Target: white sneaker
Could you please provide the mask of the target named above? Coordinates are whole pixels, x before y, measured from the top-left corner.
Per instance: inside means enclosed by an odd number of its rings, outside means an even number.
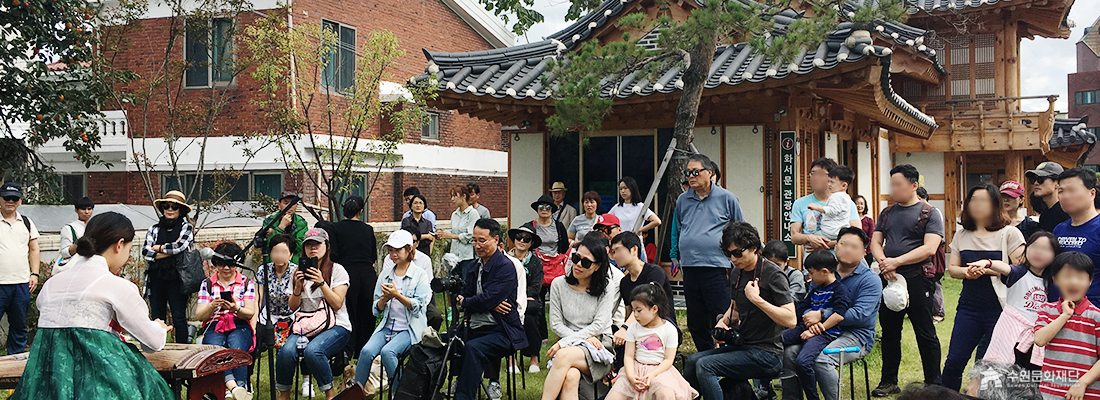
[[[252,394],[248,392],[246,388],[238,386],[232,390],[233,400],[252,400],[253,398]]]
[[[228,400],[235,400],[235,399],[232,392],[228,389],[226,389],[225,395],[225,399]]]
[[[308,381],[307,381],[303,383],[302,391],[302,395],[308,397],[312,397],[314,394],[312,383]]]
[[[529,373],[538,373],[540,372],[540,368],[539,365],[535,364],[537,365],[530,365],[529,369],[528,370]]]
[[[521,372],[520,368],[517,366],[510,366],[508,369],[509,374],[520,374]]]

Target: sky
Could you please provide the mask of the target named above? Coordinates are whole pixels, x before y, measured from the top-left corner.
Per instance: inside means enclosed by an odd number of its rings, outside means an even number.
[[[1059,97],[1055,105],[1056,110],[1064,112],[1068,110],[1067,91],[1067,75],[1076,71],[1076,42],[1081,38],[1084,28],[1092,24],[1100,15],[1100,0],[1076,0],[1069,14],[1069,19],[1076,24],[1069,39],[1059,39],[1037,38],[1033,40],[1023,39],[1021,45],[1021,83],[1023,96],[1058,94]],[[540,41],[545,37],[567,27],[570,23],[563,19],[569,6],[569,0],[535,0],[535,9],[544,15],[546,22],[533,26],[526,35],[516,38],[516,44]],[[1049,103],[1044,99],[1023,101],[1022,107],[1024,111],[1042,111],[1047,109]]]

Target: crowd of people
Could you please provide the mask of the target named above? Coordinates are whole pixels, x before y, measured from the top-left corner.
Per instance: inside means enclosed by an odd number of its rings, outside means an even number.
[[[53,273],[38,295],[38,330],[15,398],[51,398],[70,393],[92,396],[117,388],[138,388],[146,398],[159,398],[170,389],[147,362],[116,339],[125,331],[149,350],[163,349],[169,333],[180,344],[194,340],[253,353],[276,351],[275,385],[282,399],[289,398],[296,373],[308,374],[328,399],[338,392],[329,360],[343,352],[359,359],[348,385],[367,385],[375,357],[392,385],[400,385],[399,358],[444,323],[431,283],[436,274],[431,255],[436,240],[446,240],[453,276],[464,278],[452,298],[461,315],[463,345],[450,392],[456,400],[474,400],[485,381],[489,398],[499,399],[502,359],[509,374],[548,368],[542,399],[665,399],[775,398],[771,381],[781,379],[783,399],[838,399],[838,366],[865,357],[877,345],[883,354],[880,380],[872,396],[898,395],[903,320],[912,324],[927,389],[910,389],[986,398],[1100,398],[1100,283],[1093,278],[1100,261],[1100,219],[1096,173],[1047,161],[1026,173],[1031,189],[1016,181],[979,184],[967,190],[955,235],[946,243],[944,216],[928,202],[915,167],[900,164],[889,171],[891,204],[871,219],[867,199],[847,194],[855,172],[825,157],[812,162],[807,178],[812,192],[790,204],[791,242],[806,249],[792,264],[785,241],[764,242],[758,229],[745,222],[737,196],[721,186],[718,164],[698,153],[687,160],[683,186],[671,216],[673,274],[682,274],[686,332],[681,331],[668,272],[654,262],[658,251],[646,238],[663,221],[645,206],[634,178],[620,179],[616,203],[602,215],[600,193],[583,192],[579,210],[565,201],[567,188],[558,181],[530,205],[535,217],[504,230],[480,201],[477,184],[448,187],[453,208],[449,229],[440,229],[425,197],[415,186],[404,191],[408,211],[385,242],[379,273],[374,229],[362,221],[365,200],[352,195],[343,203],[343,220],[310,227],[295,211],[298,194],[284,191],[278,204],[290,212],[267,218],[266,259],[251,278],[230,261],[244,251],[232,240],[216,244],[213,273],[200,283],[193,313],[176,266],[194,246],[195,229],[188,218],[192,208],[183,194],[172,190],[153,203],[161,217],[148,231],[139,251],[146,264],[143,290],[117,275],[129,258],[135,228],[127,218],[114,212],[96,213],[88,197],[74,203],[77,220],[63,227]],[[26,305],[39,282],[39,234],[33,221],[17,212],[24,193],[18,184],[0,186],[0,307],[9,318],[8,354],[26,351]],[[943,316],[942,277],[963,281],[946,358],[934,325]],[[250,399],[247,366],[225,371],[225,391],[230,399]],[[698,351],[685,357],[681,370],[674,365],[687,332]],[[977,360],[965,388],[962,375],[971,358]],[[81,387],[68,376],[92,377],[94,384]],[[1021,213],[1028,195],[1037,219]],[[606,393],[598,392],[596,381],[613,382]],[[517,350],[530,361],[510,360]],[[188,320],[202,322],[193,334]],[[105,371],[100,362],[122,367]]]

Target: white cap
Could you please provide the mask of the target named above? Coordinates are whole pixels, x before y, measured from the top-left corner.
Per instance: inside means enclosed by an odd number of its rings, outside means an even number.
[[[909,304],[909,295],[905,278],[899,274],[895,274],[895,280],[888,281],[887,285],[883,290],[882,294],[885,305],[892,311],[899,312],[907,308]]]
[[[399,229],[391,233],[385,245],[394,248],[403,248],[407,246],[413,245],[414,239],[411,233],[403,229]]]

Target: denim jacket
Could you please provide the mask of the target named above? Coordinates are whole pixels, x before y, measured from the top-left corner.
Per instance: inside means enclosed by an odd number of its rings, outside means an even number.
[[[426,308],[433,293],[430,286],[431,276],[425,271],[411,264],[402,278],[402,286],[401,293],[409,299],[411,304],[406,309],[406,316],[412,335],[412,344],[419,343],[424,330],[427,326]],[[382,285],[394,282],[396,278],[393,266],[384,270],[377,281],[374,293],[374,300],[371,306],[374,316],[383,316],[382,323],[378,324],[374,332],[376,333],[386,326],[385,322],[389,320],[391,308],[387,306],[385,310],[381,312],[376,306],[382,295]]]

